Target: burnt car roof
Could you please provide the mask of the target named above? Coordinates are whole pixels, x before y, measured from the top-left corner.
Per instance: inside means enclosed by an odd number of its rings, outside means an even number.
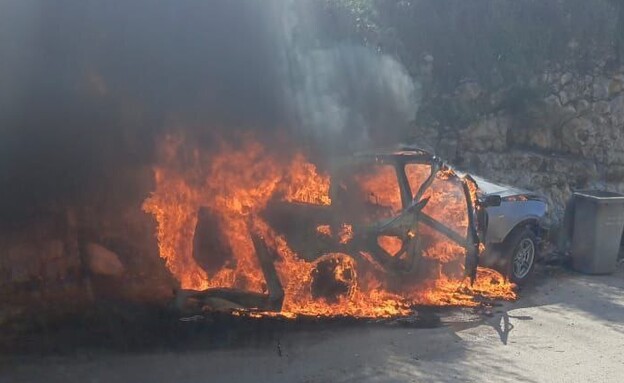
[[[428,157],[432,158],[436,156],[430,151],[420,147],[416,146],[407,146],[403,145],[398,147],[388,148],[383,148],[374,150],[357,152],[353,155],[358,156],[369,157],[377,156],[390,157]]]
[[[477,185],[482,193],[486,195],[491,194],[501,195],[503,197],[515,195],[525,195],[543,199],[544,197],[538,193],[489,180],[488,179],[455,169],[434,154],[431,151],[415,145],[402,145],[397,148],[381,149],[359,152],[354,153],[352,157],[356,159],[378,160],[383,162],[388,161],[399,161],[409,162],[411,161],[423,163],[438,161],[444,163],[444,165],[453,169],[460,178],[469,175]]]
[[[387,160],[395,161],[399,160],[407,162],[411,161],[418,162],[427,162],[440,161],[440,159],[428,150],[413,146],[404,146],[397,148],[385,149],[381,149],[370,151],[357,152],[352,155],[352,158],[359,159],[372,159],[384,161],[389,161]]]

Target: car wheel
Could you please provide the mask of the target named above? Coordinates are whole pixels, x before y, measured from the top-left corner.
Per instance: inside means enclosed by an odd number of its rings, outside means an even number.
[[[533,232],[528,227],[514,232],[507,240],[507,244],[505,253],[508,260],[507,275],[510,281],[519,285],[524,284],[531,276],[537,256],[538,247],[537,238]]]

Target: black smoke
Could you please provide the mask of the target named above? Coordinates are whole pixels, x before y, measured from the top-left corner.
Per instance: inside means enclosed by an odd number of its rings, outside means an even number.
[[[405,125],[416,113],[418,89],[401,65],[371,48],[318,38],[306,11],[314,2],[239,0],[135,1],[7,0],[0,3],[0,208],[3,217],[21,217],[51,206],[73,204],[99,194],[119,193],[138,198],[145,188],[132,179],[132,169],[146,167],[154,160],[154,142],[165,130],[186,129],[198,140],[210,140],[210,131],[255,130],[261,134],[279,129],[314,140],[319,147],[326,143],[339,147],[347,141],[369,146],[399,125]]]

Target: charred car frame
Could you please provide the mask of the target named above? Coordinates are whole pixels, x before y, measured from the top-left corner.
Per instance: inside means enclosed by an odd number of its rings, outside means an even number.
[[[489,182],[484,179],[454,170],[435,155],[416,147],[403,147],[397,150],[355,154],[334,165],[331,171],[330,196],[332,202],[328,206],[288,202],[275,198],[263,214],[272,227],[286,238],[290,246],[308,262],[317,262],[327,254],[346,254],[359,264],[373,264],[378,273],[384,273],[391,278],[419,278],[429,261],[422,256],[427,242],[421,232],[424,226],[465,250],[461,271],[473,281],[479,264],[497,269],[515,283],[523,283],[528,279],[539,255],[540,243],[545,231],[544,221],[548,208],[545,198],[535,193]],[[284,291],[273,263],[277,256],[260,235],[252,232],[252,240],[267,286],[267,294],[253,293],[226,288],[215,288],[203,291],[181,291],[177,299],[222,299],[239,307],[273,311],[280,311],[284,297]],[[389,187],[398,188],[400,205],[393,210],[387,206],[369,200],[378,196],[370,195],[368,200],[358,205],[358,198],[350,191],[349,180],[360,169],[369,169],[381,166],[391,169],[392,181],[385,183]],[[440,219],[426,209],[432,198],[430,191],[436,183],[447,184],[461,203],[459,209],[464,216],[460,225]],[[332,285],[331,281],[322,283],[335,267],[330,260],[313,271],[312,295],[328,297],[326,290],[349,289],[347,285]],[[420,177],[416,183],[407,170],[411,166],[420,166]],[[392,250],[379,243],[381,237],[394,239],[397,244]],[[326,227],[329,235],[319,236],[319,227]]]

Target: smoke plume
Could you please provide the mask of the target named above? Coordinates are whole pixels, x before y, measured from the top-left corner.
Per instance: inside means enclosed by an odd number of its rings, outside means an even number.
[[[140,201],[145,190],[132,176],[134,168],[149,166],[153,160],[155,139],[168,129],[182,129],[202,140],[213,130],[289,130],[293,136],[312,140],[315,146],[353,149],[397,140],[418,109],[419,88],[398,61],[373,49],[338,39],[320,38],[317,20],[306,19],[313,1],[194,0],[181,2],[150,0],[93,2],[64,0],[7,0],[0,3],[0,155],[0,211],[5,216],[20,216],[47,206],[74,203],[98,194],[120,193]]]

